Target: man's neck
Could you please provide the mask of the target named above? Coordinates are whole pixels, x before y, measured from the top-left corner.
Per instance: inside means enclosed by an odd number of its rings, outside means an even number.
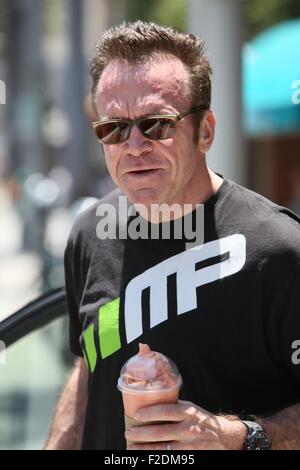
[[[223,182],[222,178],[209,169],[207,167],[207,172],[203,175],[201,179],[197,184],[198,191],[195,191],[195,197],[186,197],[186,202],[181,202],[169,204],[152,204],[150,206],[139,205],[135,205],[136,211],[145,219],[152,223],[158,223],[167,222],[182,217],[196,209],[197,205],[205,203],[213,194],[217,192]]]

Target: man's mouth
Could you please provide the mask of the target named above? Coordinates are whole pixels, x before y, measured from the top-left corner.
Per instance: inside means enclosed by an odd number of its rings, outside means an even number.
[[[132,176],[142,177],[145,176],[150,176],[161,170],[160,168],[155,168],[157,169],[151,169],[139,170],[131,171],[126,174],[128,174]]]

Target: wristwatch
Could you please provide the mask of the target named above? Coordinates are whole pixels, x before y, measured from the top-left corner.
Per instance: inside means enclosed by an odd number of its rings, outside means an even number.
[[[247,420],[241,420],[245,425],[247,429],[247,435],[243,445],[243,450],[271,450],[272,444],[270,438],[265,430],[258,423],[253,420],[248,420],[253,418],[249,416]]]

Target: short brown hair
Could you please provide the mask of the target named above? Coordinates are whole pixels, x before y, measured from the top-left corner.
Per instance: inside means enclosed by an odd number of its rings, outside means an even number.
[[[204,42],[199,38],[191,34],[184,33],[174,28],[141,21],[137,21],[133,23],[124,22],[118,26],[114,26],[104,32],[95,48],[95,55],[90,66],[90,71],[92,78],[92,94],[93,104],[95,104],[95,95],[98,82],[105,67],[111,62],[115,60],[121,60],[133,64],[141,63],[146,61],[156,53],[161,53],[170,54],[180,59],[187,69],[189,78],[189,89],[192,100],[192,107],[203,103],[209,110],[211,102],[211,78],[212,70],[207,57],[204,51]],[[200,125],[201,115],[195,117],[196,121],[196,125]]]

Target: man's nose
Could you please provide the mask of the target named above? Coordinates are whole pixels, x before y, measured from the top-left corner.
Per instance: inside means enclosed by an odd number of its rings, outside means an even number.
[[[147,139],[140,131],[136,125],[133,125],[130,135],[127,141],[125,142],[127,147],[127,152],[132,155],[138,157],[146,152],[150,152],[152,149],[152,145],[151,140]]]

